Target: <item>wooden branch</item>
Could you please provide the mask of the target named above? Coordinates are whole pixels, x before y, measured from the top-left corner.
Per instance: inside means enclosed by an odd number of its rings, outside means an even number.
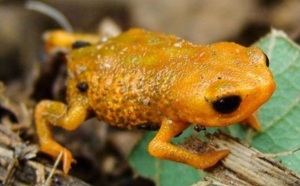
[[[20,134],[24,132],[31,135],[33,130],[32,121],[33,122],[31,109],[27,108],[24,103],[16,103],[11,101],[10,99],[3,95],[4,88],[0,81],[0,109],[1,107],[0,116],[0,185],[10,186],[11,185],[20,185],[24,186],[28,185],[59,186],[63,185],[82,186],[88,186],[90,185],[76,178],[64,174],[60,171],[55,170],[53,174],[51,173],[54,169],[46,167],[32,159],[37,156],[38,148],[35,144],[30,145],[21,138]]]
[[[195,186],[205,185],[212,184],[219,185],[242,186],[287,186],[295,186],[300,185],[300,176],[294,172],[285,167],[277,161],[261,153],[257,150],[241,142],[237,139],[220,132],[208,136],[210,140],[208,145],[216,149],[229,149],[231,153],[223,160],[217,165],[211,169],[207,170],[211,175],[211,177],[207,177],[205,182],[200,182],[194,185]]]

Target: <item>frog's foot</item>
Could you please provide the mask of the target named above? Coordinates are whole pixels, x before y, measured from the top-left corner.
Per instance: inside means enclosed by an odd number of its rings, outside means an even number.
[[[40,141],[40,150],[45,153],[51,155],[51,156],[57,158],[61,152],[62,154],[62,160],[61,160],[63,163],[63,171],[66,175],[67,174],[71,167],[71,163],[73,162],[75,163],[76,161],[74,160],[72,155],[70,151],[62,146],[56,142],[50,139],[45,139]]]
[[[190,152],[187,150],[173,145],[169,143],[152,141],[149,145],[149,150],[150,154],[156,157],[173,161],[184,163],[199,169],[205,169],[213,166],[219,161],[227,156],[230,152],[227,150],[214,151],[210,152],[197,154],[195,153]]]
[[[214,151],[209,153],[195,154],[195,157],[190,160],[187,164],[188,164],[195,167],[199,169],[205,169],[209,168],[213,166],[228,155],[230,152],[227,150],[222,150],[218,151]],[[189,155],[189,157],[194,156],[194,153],[193,155]]]

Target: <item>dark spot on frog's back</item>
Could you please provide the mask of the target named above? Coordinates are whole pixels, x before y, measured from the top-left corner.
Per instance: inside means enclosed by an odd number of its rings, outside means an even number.
[[[85,82],[81,82],[77,84],[76,87],[80,92],[86,92],[88,89],[88,84]]]
[[[92,45],[88,42],[84,41],[75,41],[72,45],[72,49],[77,49],[89,46]]]
[[[140,124],[135,127],[138,129],[144,130],[155,131],[157,130],[161,127],[159,125],[155,125],[151,123],[146,123],[144,124]]]

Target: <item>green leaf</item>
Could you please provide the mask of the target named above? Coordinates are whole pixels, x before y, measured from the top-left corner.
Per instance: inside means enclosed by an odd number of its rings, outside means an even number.
[[[270,61],[270,67],[273,73],[277,86],[276,91],[269,102],[264,105],[259,111],[259,117],[263,127],[262,132],[253,132],[253,130],[240,125],[232,125],[224,130],[231,135],[247,140],[251,134],[250,145],[265,153],[277,153],[285,151],[293,150],[300,147],[300,57],[300,47],[290,40],[281,31],[272,30],[272,32],[255,44],[264,50]],[[154,180],[157,185],[165,186],[166,185],[182,185],[180,186],[190,185],[202,179],[206,173],[200,170],[182,164],[154,158],[149,155],[147,149],[148,144],[155,134],[154,132],[148,132],[135,148],[129,158],[129,161],[133,168],[141,175]],[[279,158],[285,166],[300,174],[300,152],[296,152],[291,155]],[[192,135],[193,130],[189,129],[179,138],[174,140],[182,142],[185,137]]]
[[[300,47],[292,41],[287,38],[284,33],[274,30],[271,31],[273,32],[257,43],[258,46],[262,48],[269,57],[270,61],[270,67],[273,73],[277,85],[277,89],[269,102],[260,109],[260,116],[263,127],[263,131],[254,135],[252,142],[253,146],[263,152],[268,153],[277,153],[279,152],[293,150],[300,147],[300,70]],[[300,152],[296,152],[291,155],[279,158],[284,165],[298,173],[300,173]]]

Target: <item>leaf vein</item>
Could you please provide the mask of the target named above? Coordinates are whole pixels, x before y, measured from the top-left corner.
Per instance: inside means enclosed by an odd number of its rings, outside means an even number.
[[[277,117],[276,117],[267,124],[265,130],[269,130],[273,127],[279,122],[283,119],[284,119],[285,116],[289,114],[289,113],[293,108],[297,107],[300,101],[300,96],[298,96],[294,102],[290,105],[291,106],[287,108],[282,114]]]

